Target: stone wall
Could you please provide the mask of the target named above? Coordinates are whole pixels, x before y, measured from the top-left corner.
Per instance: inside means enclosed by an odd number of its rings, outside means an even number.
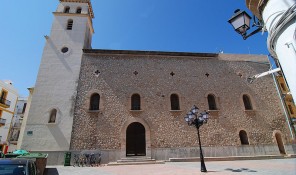
[[[197,54],[171,54],[165,55],[155,52],[149,53],[129,51],[125,53],[103,52],[93,50],[83,55],[74,116],[74,120],[71,143],[71,150],[95,149],[116,150],[121,150],[121,156],[125,156],[126,146],[126,127],[133,122],[138,122],[145,126],[146,134],[146,141],[147,157],[155,153],[151,150],[160,149],[166,149],[198,146],[196,129],[187,125],[184,121],[184,117],[194,104],[203,110],[208,109],[207,94],[213,94],[216,98],[218,110],[212,111],[208,123],[201,127],[201,138],[203,146],[211,147],[232,146],[241,146],[239,133],[242,129],[247,133],[250,145],[262,145],[266,144],[277,145],[272,133],[276,132],[280,133],[284,144],[288,143],[290,136],[280,102],[271,76],[264,77],[251,84],[247,84],[246,77],[269,70],[269,65],[262,63],[267,60],[267,56],[229,55],[225,54],[219,55],[204,56]],[[99,93],[101,98],[99,111],[89,111],[90,96],[94,93]],[[136,93],[141,96],[141,111],[131,111],[131,96]],[[177,94],[180,99],[180,110],[174,111],[170,109],[170,94]],[[245,110],[242,98],[244,93],[250,96],[254,110]]]

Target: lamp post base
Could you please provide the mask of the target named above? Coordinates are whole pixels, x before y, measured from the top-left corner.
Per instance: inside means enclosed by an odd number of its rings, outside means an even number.
[[[207,172],[207,171],[204,161],[201,161],[201,172]]]
[[[202,151],[201,143],[200,138],[199,127],[201,126],[197,125],[196,125],[198,136],[199,143],[200,153],[201,168],[201,172],[207,172],[206,165],[205,167],[204,157]]]
[[[205,169],[201,169],[201,172],[207,172],[207,170]]]

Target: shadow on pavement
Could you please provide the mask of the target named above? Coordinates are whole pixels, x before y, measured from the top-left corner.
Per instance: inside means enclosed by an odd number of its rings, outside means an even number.
[[[59,174],[56,168],[46,168],[45,173],[43,174],[48,175],[59,175]]]
[[[258,171],[247,169],[249,168],[244,168],[236,169],[228,168],[224,170],[235,172],[256,172]]]

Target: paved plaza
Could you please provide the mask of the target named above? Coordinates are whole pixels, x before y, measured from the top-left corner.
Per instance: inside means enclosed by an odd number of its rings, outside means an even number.
[[[241,175],[283,175],[296,175],[296,159],[295,158],[291,159],[281,159],[259,160],[230,161],[220,161],[206,162],[206,166],[208,171],[207,173],[200,173],[200,162],[168,162],[164,164],[135,165],[108,166],[92,167],[72,167],[54,166],[47,167],[47,175],[192,175],[205,174],[209,175],[213,174],[222,175],[230,175],[234,174]]]

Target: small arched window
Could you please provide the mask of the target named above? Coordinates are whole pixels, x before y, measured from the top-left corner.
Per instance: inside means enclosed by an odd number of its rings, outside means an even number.
[[[64,10],[64,13],[70,13],[70,7],[68,6],[66,6]]]
[[[100,100],[100,95],[96,93],[92,95],[90,99],[90,108],[88,109],[93,110],[99,110]]]
[[[133,94],[131,98],[131,110],[141,110],[141,99],[139,94]]]
[[[173,94],[170,96],[171,104],[171,110],[180,110],[179,98],[177,94]]]
[[[245,108],[245,110],[253,110],[252,104],[249,96],[247,95],[243,95],[243,100]]]
[[[55,123],[56,119],[57,111],[56,109],[52,109],[50,113],[49,122],[47,123]]]
[[[209,94],[207,98],[208,100],[209,110],[217,110],[216,101],[215,96],[211,94]]]
[[[73,20],[71,19],[69,19],[67,25],[67,30],[72,30],[73,26]]]
[[[242,145],[249,145],[248,137],[246,131],[242,130],[239,132],[239,134],[240,140]]]
[[[79,6],[76,10],[77,15],[78,14],[81,14],[82,10],[81,6],[80,8]]]

